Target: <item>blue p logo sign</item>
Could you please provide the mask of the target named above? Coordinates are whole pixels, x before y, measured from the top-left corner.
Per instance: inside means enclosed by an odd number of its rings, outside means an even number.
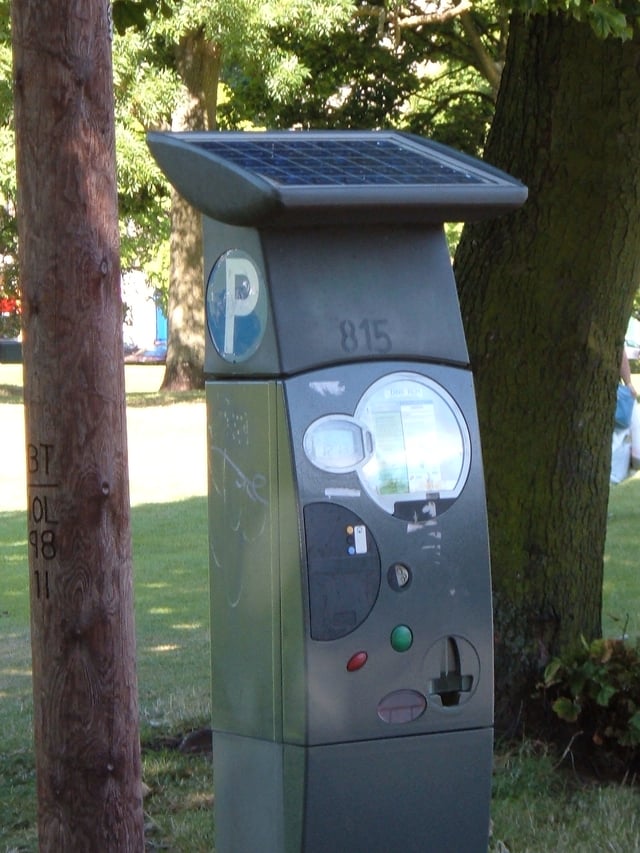
[[[260,293],[260,282],[257,270],[252,261],[246,257],[231,257],[226,260],[225,322],[224,327],[224,356],[235,354],[235,334],[237,318],[249,316],[256,308]]]
[[[210,335],[218,353],[225,360],[233,363],[247,360],[258,348],[265,332],[267,308],[266,292],[262,276],[257,265],[249,255],[239,250],[229,250],[220,257],[214,266],[207,282],[206,301],[207,322]]]

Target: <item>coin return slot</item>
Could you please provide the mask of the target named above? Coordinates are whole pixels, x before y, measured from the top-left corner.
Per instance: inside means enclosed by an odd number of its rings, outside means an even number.
[[[440,675],[429,682],[429,695],[438,696],[443,707],[453,707],[459,704],[464,694],[470,693],[473,686],[473,676],[469,674],[462,674],[460,656],[458,645],[455,639],[450,636],[442,640],[441,649]]]

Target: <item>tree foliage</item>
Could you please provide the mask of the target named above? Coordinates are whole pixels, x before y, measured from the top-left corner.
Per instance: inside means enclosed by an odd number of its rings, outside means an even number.
[[[116,135],[122,266],[124,271],[142,270],[150,283],[161,289],[167,287],[169,220],[169,195],[166,180],[151,157],[146,144],[147,127],[166,125],[177,98],[178,82],[175,71],[158,62],[162,47],[141,33],[127,29],[123,34],[115,36],[114,59],[114,77],[116,112]]]
[[[635,0],[515,0],[513,8],[528,15],[563,13],[581,23],[588,24],[598,38],[616,37],[625,40],[633,36],[634,25],[639,19],[640,11]]]
[[[404,17],[400,28],[395,8],[383,3],[357,3],[350,24],[331,33],[309,33],[292,28],[287,21],[272,27],[270,37],[276,52],[294,52],[299,78],[294,100],[268,88],[259,69],[241,62],[228,62],[222,72],[229,89],[229,98],[220,111],[221,124],[236,128],[246,121],[258,126],[358,128],[399,127],[440,139],[470,152],[479,153],[490,122],[505,42],[506,15],[488,2],[480,2],[462,17],[448,15],[446,10],[430,13],[428,26],[418,16]]]

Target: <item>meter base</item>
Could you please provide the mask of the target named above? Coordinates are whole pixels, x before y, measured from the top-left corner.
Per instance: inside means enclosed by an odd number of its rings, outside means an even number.
[[[213,735],[216,764],[215,813],[217,853],[326,853],[331,850],[353,853],[388,853],[395,850],[411,853],[486,853],[488,844],[493,734],[490,728],[308,747],[270,742],[217,732]]]

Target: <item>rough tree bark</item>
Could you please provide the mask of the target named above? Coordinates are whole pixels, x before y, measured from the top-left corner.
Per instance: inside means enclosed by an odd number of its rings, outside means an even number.
[[[168,306],[168,346],[165,372],[161,388],[168,391],[196,389],[204,386],[204,311],[201,216],[172,188],[169,302]],[[185,87],[185,99],[174,116],[172,130],[178,131],[215,129],[216,102],[220,62],[220,49],[205,39],[203,33],[190,33],[180,44],[177,64]]]
[[[600,633],[602,576],[609,481],[614,399],[623,337],[640,274],[640,41],[599,40],[587,26],[557,14],[512,19],[506,66],[485,158],[522,179],[529,186],[529,202],[515,215],[465,228],[456,261],[461,303],[477,386],[488,494],[495,601],[496,647],[496,719],[501,728],[513,725],[530,694],[530,686],[549,656],[570,648],[582,634],[590,638]]]
[[[104,0],[76,2],[21,0],[12,4],[21,286],[22,294],[29,559],[39,846],[41,851],[143,851],[144,845],[135,653],[125,411],[113,104],[108,3]]]

